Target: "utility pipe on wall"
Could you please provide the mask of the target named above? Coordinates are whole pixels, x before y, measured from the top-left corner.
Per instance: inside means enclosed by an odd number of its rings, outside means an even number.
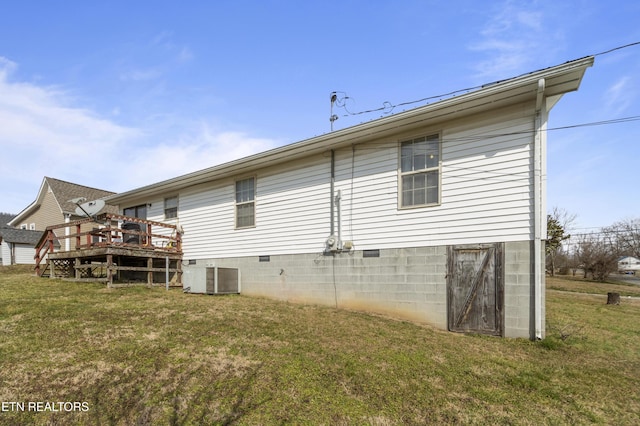
[[[337,190],[337,194],[335,197],[335,205],[337,213],[337,238],[338,250],[342,249],[341,230],[341,190]]]
[[[334,213],[334,201],[335,169],[335,152],[332,148],[331,153],[330,178],[330,236],[333,236],[335,232]]]
[[[545,184],[543,180],[546,173],[544,158],[546,155],[546,134],[547,116],[546,99],[544,95],[545,87],[545,80],[541,78],[538,82],[536,105],[534,148],[534,269],[534,327],[535,339],[542,339],[544,336],[543,323],[543,299],[542,295],[543,287],[543,273],[544,269],[542,261],[542,235],[544,231],[546,236],[546,218],[545,203],[546,191]]]

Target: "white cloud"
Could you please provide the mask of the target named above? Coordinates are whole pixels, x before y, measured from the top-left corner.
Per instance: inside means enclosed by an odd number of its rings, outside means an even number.
[[[133,189],[137,187],[175,177],[268,150],[277,146],[277,142],[269,139],[252,137],[244,133],[228,131],[214,132],[208,123],[201,123],[195,133],[190,135],[184,134],[180,137],[153,147],[141,149],[135,152],[144,152],[144,162],[153,167],[141,168],[133,168],[128,171],[127,186],[123,190]]]
[[[179,63],[183,63],[191,61],[194,57],[194,55],[190,48],[186,46],[183,46],[180,50],[178,54],[177,59]]]
[[[15,71],[16,67],[17,69],[17,64],[4,57],[0,56],[0,79],[5,80],[8,76],[8,75]]]
[[[178,63],[185,63],[190,61],[193,59],[194,55],[192,51],[188,46],[179,44],[173,40],[174,36],[173,32],[167,31],[163,31],[155,36],[151,41],[151,47],[159,47],[164,51],[170,53],[173,55],[172,59]]]
[[[147,81],[154,80],[162,76],[162,72],[157,69],[134,69],[121,72],[119,78],[123,81],[133,81],[137,82],[142,81]]]
[[[611,86],[606,90],[605,94],[604,105],[607,111],[607,116],[618,116],[626,110],[634,101],[636,94],[636,90],[633,84],[633,81],[630,77],[626,76],[619,79]]]
[[[478,77],[484,81],[506,78],[531,69],[532,64],[555,49],[554,45],[557,41],[558,35],[550,32],[543,24],[545,16],[539,10],[529,10],[536,5],[523,4],[510,1],[505,1],[490,11],[491,17],[480,32],[480,39],[469,45],[469,49],[473,51],[487,54],[488,59],[479,62],[476,66]]]
[[[0,181],[0,211],[18,212],[31,203],[44,176],[49,176],[89,186],[116,191],[128,190],[259,152],[277,146],[277,141],[251,137],[245,133],[214,129],[210,124],[184,121],[173,124],[171,134],[166,129],[126,127],[86,109],[75,106],[68,92],[60,88],[39,86],[32,83],[12,82],[10,78],[18,65],[0,56],[0,165],[3,177]]]

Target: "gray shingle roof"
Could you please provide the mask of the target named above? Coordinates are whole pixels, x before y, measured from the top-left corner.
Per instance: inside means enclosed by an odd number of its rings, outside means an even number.
[[[51,188],[52,192],[61,208],[63,213],[75,214],[75,212],[77,205],[68,201],[74,198],[82,197],[86,198],[86,201],[92,201],[103,198],[110,195],[114,195],[114,192],[102,190],[72,183],[49,177],[44,177]],[[104,208],[103,212],[117,213],[117,208],[108,205]]]
[[[2,226],[0,229],[0,238],[8,243],[27,244],[35,246],[44,232],[38,231],[19,229],[14,228],[10,227]]]

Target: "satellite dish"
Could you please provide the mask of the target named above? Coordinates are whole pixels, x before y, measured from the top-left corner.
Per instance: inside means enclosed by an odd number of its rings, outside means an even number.
[[[81,216],[92,217],[96,215],[104,208],[105,204],[105,200],[96,200],[88,202],[82,204],[78,204],[78,206],[75,211],[76,215]]]

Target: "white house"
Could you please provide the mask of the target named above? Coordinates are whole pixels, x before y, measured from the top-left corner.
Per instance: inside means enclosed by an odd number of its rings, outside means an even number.
[[[106,198],[126,215],[145,215],[149,220],[179,223],[184,230],[183,240],[185,289],[205,292],[205,281],[217,280],[216,270],[236,271],[243,294],[377,312],[434,325],[443,329],[536,339],[545,337],[543,240],[546,236],[546,130],[549,111],[564,94],[578,89],[586,69],[594,63],[591,56],[482,87],[478,90],[420,107]]]
[[[6,226],[0,226],[0,265],[29,264],[34,264],[34,249],[36,244],[42,235],[41,231],[18,229]]]
[[[625,256],[618,259],[618,271],[623,272],[633,272],[640,271],[640,259],[632,256]]]

